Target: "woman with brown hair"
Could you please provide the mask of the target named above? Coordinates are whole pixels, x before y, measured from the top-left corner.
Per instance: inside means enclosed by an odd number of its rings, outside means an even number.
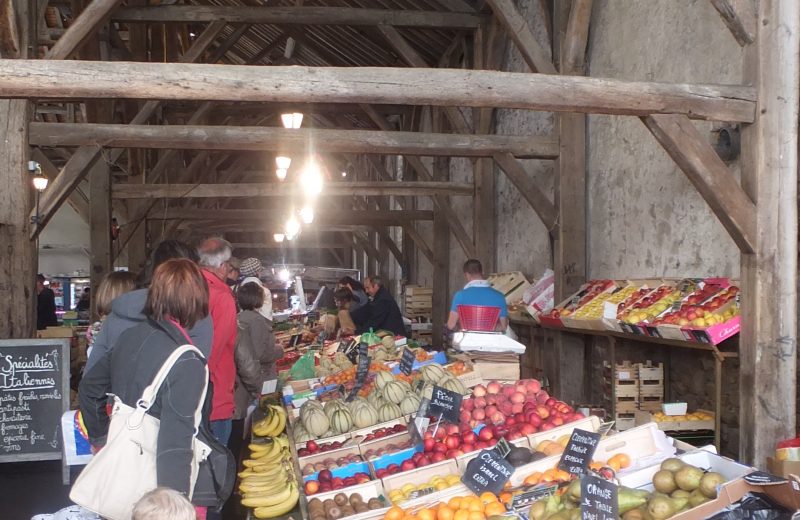
[[[186,259],[172,259],[156,267],[148,293],[144,311],[147,318],[144,322],[126,330],[121,334],[113,350],[108,351],[87,370],[79,389],[80,408],[93,446],[97,448],[104,446],[108,434],[109,418],[106,413],[107,393],[115,394],[127,405],[135,407],[144,390],[153,380],[157,372],[175,349],[192,341],[186,331],[208,315],[208,288],[200,270],[194,262]],[[192,440],[195,434],[194,419],[206,381],[205,360],[195,352],[187,352],[180,357],[169,373],[148,413],[160,419],[160,425],[157,444],[157,484],[191,495],[190,480],[192,453]]]
[[[91,325],[86,331],[87,348],[86,357],[90,356],[94,342],[106,317],[112,312],[112,303],[117,297],[134,290],[136,287],[136,274],[126,271],[116,271],[106,275],[99,285],[94,298],[95,307],[99,320]]]

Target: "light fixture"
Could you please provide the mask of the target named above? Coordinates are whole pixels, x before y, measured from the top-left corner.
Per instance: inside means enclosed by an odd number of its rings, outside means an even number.
[[[273,236],[275,242],[280,243],[284,241],[285,235],[282,233],[275,233]]]
[[[323,184],[323,177],[319,165],[314,161],[312,160],[307,163],[300,176],[300,183],[304,188],[307,195],[314,196],[318,195],[322,192]]]
[[[284,127],[288,129],[299,129],[302,123],[303,117],[303,113],[287,113],[281,115],[281,119]]]
[[[33,177],[33,185],[36,190],[40,192],[44,191],[48,185],[48,179],[40,174]]]
[[[286,221],[285,233],[287,240],[293,240],[295,236],[299,233],[301,229],[301,225],[297,218],[293,215]]]
[[[286,170],[290,167],[292,160],[290,157],[282,156],[277,156],[275,160],[276,160],[276,162],[277,168]]]
[[[282,181],[286,179],[287,175],[287,169],[278,168],[276,171],[276,175],[279,180]]]
[[[291,276],[290,272],[286,268],[282,269],[278,272],[278,276],[279,280],[285,282],[289,280]]]
[[[342,171],[341,174],[342,177],[346,177],[347,176],[347,172],[346,171]]]
[[[314,209],[310,206],[305,206],[299,211],[301,219],[304,224],[309,224],[313,223],[314,217]]]

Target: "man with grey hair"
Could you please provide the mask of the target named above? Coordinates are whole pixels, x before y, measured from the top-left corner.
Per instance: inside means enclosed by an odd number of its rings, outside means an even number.
[[[384,285],[380,277],[372,276],[364,279],[364,287],[367,294],[371,297],[371,301],[365,306],[351,312],[352,319],[356,325],[356,333],[361,334],[371,330],[376,331],[381,329],[390,331],[399,336],[406,336],[404,321],[398,305]]]
[[[231,291],[225,281],[229,273],[232,250],[230,243],[221,238],[215,237],[202,241],[197,249],[203,273],[209,288],[209,312],[213,325],[213,334],[211,355],[208,361],[210,380],[213,386],[212,408],[210,417],[212,434],[223,444],[227,444],[230,435],[234,410],[234,387],[236,375],[234,356],[234,349],[237,331],[236,305]]]

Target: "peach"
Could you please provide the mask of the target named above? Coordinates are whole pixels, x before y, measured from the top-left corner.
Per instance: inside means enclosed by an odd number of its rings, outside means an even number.
[[[505,415],[510,415],[514,413],[512,404],[508,402],[503,402],[505,403],[500,404],[498,408],[500,412],[501,412]]]
[[[513,414],[519,414],[523,412],[523,405],[520,403],[513,403],[515,404],[511,405],[511,409]]]
[[[489,405],[495,405],[498,401],[498,396],[493,394],[490,394],[486,396],[486,403]]]
[[[486,390],[488,394],[497,394],[501,392],[501,386],[498,382],[494,380],[487,384]]]
[[[489,405],[485,408],[485,412],[487,416],[491,416],[492,415],[498,411],[498,407],[495,405]]]
[[[546,403],[549,398],[550,398],[549,394],[545,391],[542,391],[538,393],[536,397],[537,403],[542,404]]]
[[[511,386],[504,386],[502,389],[502,395],[506,397],[511,397],[515,392],[515,387]]]
[[[541,384],[538,380],[534,379],[533,379],[526,381],[526,386],[529,393],[533,393],[535,394],[541,391]]]
[[[486,416],[486,414],[483,408],[477,408],[472,411],[471,416],[472,414],[472,419],[479,421],[484,420]]]
[[[473,388],[472,392],[473,396],[478,397],[482,397],[486,395],[487,391],[487,389],[482,385],[477,385]]]
[[[482,409],[486,407],[487,406],[487,402],[486,398],[482,397],[476,397],[474,401],[474,408],[477,409]]]
[[[523,383],[518,383],[514,386],[514,390],[517,392],[524,394],[527,392],[527,386]]]
[[[461,410],[459,418],[461,423],[462,422],[466,422],[470,420],[472,416],[470,411],[466,410]]]
[[[505,421],[505,416],[500,411],[496,412],[490,417],[493,424],[503,424]]]
[[[520,392],[516,392],[511,395],[510,399],[512,403],[517,403],[521,404],[525,402],[525,394]]]
[[[464,399],[462,402],[462,407],[461,405],[462,410],[471,411],[475,408],[475,402],[471,399],[467,398],[469,399]]]

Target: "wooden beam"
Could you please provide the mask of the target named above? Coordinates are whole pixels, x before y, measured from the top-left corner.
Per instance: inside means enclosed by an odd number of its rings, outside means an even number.
[[[442,346],[443,340],[442,333],[449,317],[450,288],[449,284],[450,272],[450,231],[448,222],[440,209],[436,209],[433,225],[433,246],[434,260],[433,264],[432,301],[431,318],[433,331],[431,340],[434,346]],[[433,175],[437,181],[449,180],[449,158],[434,158]],[[440,116],[434,115],[433,120],[435,128],[439,123]]]
[[[86,224],[90,224],[90,214],[89,201],[86,195],[77,186],[68,197],[67,201],[73,209]],[[30,157],[41,165],[42,171],[51,183],[55,181],[60,171],[39,148],[33,148]]]
[[[409,43],[399,32],[396,28],[391,26],[382,25],[377,28],[392,47],[409,66],[419,68],[429,68],[429,66],[421,56],[413,49]],[[444,111],[455,133],[464,134],[473,133],[464,116],[457,107],[445,107]]]
[[[587,47],[590,22],[593,4],[593,0],[572,0],[572,5],[569,14],[564,41],[561,51],[561,74],[568,74],[573,75],[578,74],[582,75],[584,66],[585,52]]]
[[[67,162],[55,179],[44,193],[40,202],[39,215],[40,225],[31,229],[31,239],[35,238],[55,214],[58,209],[82,180],[86,174],[100,158],[100,146],[86,146],[78,149]],[[31,217],[35,217],[35,209],[31,213]]]
[[[346,249],[350,247],[349,245],[341,242],[299,242],[295,239],[294,241],[278,243],[274,242],[270,243],[266,242],[261,243],[257,242],[253,243],[239,243],[235,242],[230,244],[234,250],[239,249],[251,249],[268,250],[277,249],[281,250],[288,249]]]
[[[73,21],[65,32],[45,56],[45,59],[64,60],[68,58],[86,42],[108,18],[113,11],[123,0],[92,0]]]
[[[338,25],[361,26],[391,25],[424,28],[475,29],[483,17],[468,13],[449,13],[437,11],[398,10],[337,7],[300,6],[285,7],[275,6],[218,6],[196,5],[162,5],[147,7],[129,7],[118,10],[113,16],[114,21],[130,23],[135,22],[182,22],[189,23],[217,21],[238,22],[260,24],[289,25]]]
[[[113,199],[204,198],[222,198],[289,197],[297,193],[299,188],[293,184],[279,183],[196,184],[137,184],[115,183],[113,187]],[[322,197],[355,195],[370,196],[432,196],[438,194],[453,196],[472,196],[473,186],[468,183],[444,182],[381,182],[359,181],[357,182],[335,182],[326,184],[323,190]]]
[[[475,258],[475,245],[455,212],[450,206],[448,197],[440,195],[434,196],[434,203],[435,209],[441,212],[443,218],[446,220],[451,231],[459,243],[466,256],[470,258]],[[432,174],[418,157],[411,155],[404,156],[409,165],[414,169],[418,177],[426,181],[432,181],[434,178]],[[388,131],[391,127],[387,120],[381,116],[368,105],[363,105],[362,108],[375,125],[382,130]]]
[[[756,206],[737,182],[733,174],[701,133],[687,117],[678,115],[655,115],[643,119],[644,123],[664,149],[686,175],[707,203],[743,253],[754,253],[756,245]]]
[[[0,4],[0,58],[18,58],[20,54],[19,32],[17,28],[16,10],[13,1],[3,0]]]
[[[412,132],[388,132],[364,130],[338,130],[309,128],[293,129],[245,126],[137,125],[32,122],[30,126],[30,143],[41,146],[81,146],[95,144],[112,148],[147,148],[268,151],[291,153],[307,152],[312,142],[315,152],[333,152],[484,157],[506,152],[521,158],[553,159],[557,156],[557,143],[553,138],[497,135],[474,135],[432,134]]]
[[[558,221],[558,214],[554,205],[542,191],[533,181],[522,165],[512,156],[508,154],[495,154],[494,159],[497,164],[505,173],[508,178],[516,187],[538,215],[548,231],[552,233],[557,231]]]
[[[435,265],[435,256],[430,246],[426,242],[420,233],[416,229],[412,223],[403,226],[403,232],[407,234],[413,241],[415,245],[424,255],[432,265]]]
[[[512,0],[487,0],[493,12],[508,32],[526,62],[533,72],[537,72],[545,74],[557,74],[548,51],[539,43],[524,16],[520,14]]]
[[[730,31],[732,35],[739,45],[743,47],[754,42],[754,35],[756,31],[756,3],[752,0],[710,0],[712,5],[716,9],[723,21]]]
[[[755,124],[743,126],[742,144],[742,187],[756,204],[756,252],[741,255],[742,311],[739,356],[740,421],[739,426],[740,460],[763,469],[767,456],[774,456],[776,440],[794,438],[796,434],[798,204],[797,199],[798,163],[798,98],[800,62],[800,2],[761,1],[757,19],[757,32],[754,45],[746,47],[745,80],[753,83],[759,93],[758,114]]]
[[[0,65],[0,98],[61,99],[110,98],[290,102],[399,103],[444,106],[488,106],[546,111],[614,114],[643,116],[655,113],[680,113],[699,119],[745,122],[752,122],[755,115],[755,91],[752,87],[644,82],[557,75],[445,69],[431,69],[422,74],[415,69],[383,67],[256,67],[225,65],[33,60],[1,60]]]
[[[112,255],[111,232],[111,178],[108,164],[103,161],[95,163],[89,174],[90,194],[90,278],[92,294],[97,294],[97,290],[104,276],[112,271],[113,264]],[[97,319],[96,309],[93,305],[91,311],[92,319]]]
[[[402,226],[404,221],[433,220],[433,212],[422,210],[394,210],[388,211],[364,210],[362,211],[346,211],[326,212],[316,215],[315,220],[329,224],[397,225]],[[175,219],[188,220],[205,220],[210,219],[232,221],[250,220],[257,221],[285,221],[286,212],[275,212],[269,213],[259,209],[226,209],[222,210],[185,208],[168,208],[151,216],[152,219],[171,220]]]

